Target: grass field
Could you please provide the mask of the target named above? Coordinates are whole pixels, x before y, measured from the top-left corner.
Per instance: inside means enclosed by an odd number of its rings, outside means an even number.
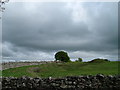
[[[13,68],[5,70],[2,71],[2,76],[6,77],[10,76],[17,77],[25,76],[36,77],[59,77],[70,76],[77,75],[75,76],[82,75],[95,75],[100,73],[106,75],[113,75],[118,74],[118,63],[120,63],[120,62],[116,61],[112,61],[110,62],[103,62],[95,63],[81,62],[77,62],[61,63],[51,63],[39,65],[26,66],[15,68]]]

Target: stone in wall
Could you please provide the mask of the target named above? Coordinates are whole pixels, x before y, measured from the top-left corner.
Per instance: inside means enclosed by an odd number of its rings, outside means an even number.
[[[106,90],[106,89],[113,90],[120,90],[120,75],[113,76],[111,75],[106,76],[101,74],[99,74],[95,76],[90,75],[84,76],[69,76],[62,78],[45,78],[35,77],[37,78],[25,77],[16,78],[14,77],[3,77],[2,80],[2,90],[10,90],[8,89],[15,90],[20,90],[18,89],[27,90],[33,90],[31,89],[38,90],[94,90],[92,89],[97,90],[101,90],[105,89]]]

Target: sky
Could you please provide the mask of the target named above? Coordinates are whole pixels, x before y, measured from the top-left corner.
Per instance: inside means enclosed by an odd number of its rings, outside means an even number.
[[[55,53],[62,50],[66,51],[72,60],[76,60],[78,57],[83,58],[83,61],[87,61],[91,60],[95,58],[106,58],[110,60],[114,60],[114,61],[118,60],[118,3],[116,2],[10,2],[5,5],[5,11],[2,16],[2,55],[3,59],[1,60],[17,60],[15,61],[23,60],[27,60],[31,61],[36,60],[55,60],[54,57]]]

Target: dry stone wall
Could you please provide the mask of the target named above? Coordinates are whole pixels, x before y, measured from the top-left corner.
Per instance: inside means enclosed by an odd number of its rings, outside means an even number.
[[[42,78],[38,77],[34,78],[28,77],[22,77],[18,78],[12,77],[3,77],[2,80],[2,90],[108,90],[106,89],[113,90],[120,90],[120,75],[113,76],[111,75],[106,76],[101,74],[97,74],[99,75],[91,76],[93,75],[83,76],[68,76],[64,78],[50,78],[52,77],[46,78]]]

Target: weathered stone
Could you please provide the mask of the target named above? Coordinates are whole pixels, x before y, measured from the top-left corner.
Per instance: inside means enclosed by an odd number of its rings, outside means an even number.
[[[7,89],[16,90],[28,90],[32,89],[39,90],[93,90],[94,87],[94,90],[98,90],[98,88],[103,90],[103,88],[108,88],[110,90],[118,90],[115,88],[120,88],[120,76],[110,76],[112,75],[105,76],[101,74],[99,74],[95,76],[69,76],[65,78],[41,78],[37,77],[35,78],[27,77],[25,76],[20,78],[10,77],[3,77],[2,80],[2,84],[3,90]]]

